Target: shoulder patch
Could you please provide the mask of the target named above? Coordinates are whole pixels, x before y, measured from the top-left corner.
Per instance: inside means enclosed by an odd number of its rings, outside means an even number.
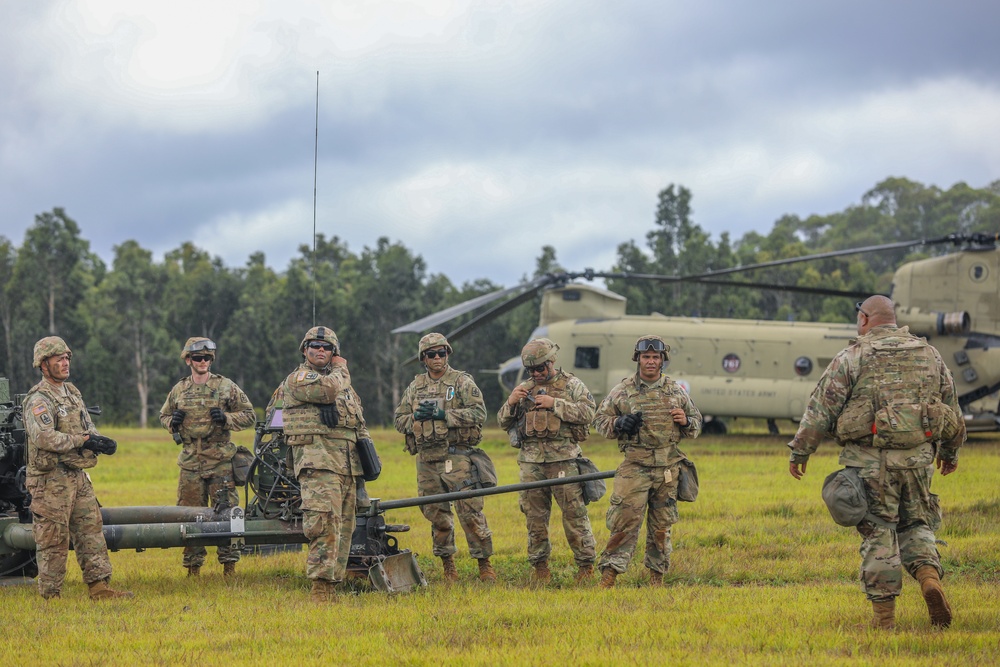
[[[480,392],[478,388],[479,387],[473,387],[471,394],[474,397],[478,397],[480,396]]]
[[[36,416],[40,415],[47,412],[47,406],[43,403],[39,403],[32,409],[32,413]]]

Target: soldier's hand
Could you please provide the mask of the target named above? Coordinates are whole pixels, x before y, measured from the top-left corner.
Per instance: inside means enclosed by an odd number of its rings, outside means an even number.
[[[81,447],[87,449],[99,454],[112,455],[116,453],[117,449],[117,443],[112,439],[105,436],[91,434]]]
[[[175,410],[172,414],[170,422],[170,427],[172,431],[177,431],[180,426],[183,422],[186,415],[185,411],[181,410]]]
[[[217,407],[212,407],[209,412],[211,419],[214,423],[221,426],[225,426],[226,422],[226,414],[221,408]]]
[[[322,423],[329,428],[336,428],[339,421],[339,413],[335,403],[333,403],[320,405],[320,418]]]
[[[670,413],[673,421],[681,426],[688,426],[688,419],[686,414],[683,408],[678,407],[670,409]]]
[[[948,461],[943,459],[939,456],[936,460],[936,466],[943,477],[956,471],[958,466],[958,461]]]
[[[632,436],[634,436],[638,434],[642,421],[641,413],[639,414],[631,414],[619,416],[614,423],[614,428],[617,433]]]
[[[800,463],[790,462],[789,467],[789,471],[791,475],[797,480],[801,479],[805,474],[807,465],[807,461]]]
[[[510,408],[515,408],[521,400],[523,400],[528,394],[527,390],[523,387],[519,385],[511,393],[507,400],[507,403]]]
[[[434,416],[438,409],[436,403],[433,401],[422,401],[418,407],[414,412],[414,419],[417,421],[424,421],[434,419]]]

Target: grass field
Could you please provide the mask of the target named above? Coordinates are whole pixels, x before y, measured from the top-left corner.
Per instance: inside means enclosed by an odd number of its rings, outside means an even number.
[[[824,476],[836,468],[836,447],[828,442],[810,462],[807,478],[798,483],[787,474],[787,438],[752,434],[700,438],[684,448],[698,465],[702,492],[697,503],[681,505],[667,587],[648,588],[640,553],[612,591],[571,583],[575,569],[555,509],[551,529],[554,546],[552,583],[541,588],[531,584],[525,554],[525,531],[515,493],[487,498],[486,513],[493,532],[498,585],[479,583],[462,535],[458,535],[460,584],[442,585],[439,560],[430,557],[430,531],[418,508],[388,512],[389,523],[409,523],[414,529],[399,536],[401,545],[416,552],[430,586],[415,593],[391,596],[354,586],[331,605],[310,604],[303,552],[243,558],[234,581],[225,581],[212,553],[200,579],[186,579],[179,549],[112,553],[115,586],[135,591],[136,599],[97,604],[89,600],[74,560],[60,601],[43,602],[33,586],[0,587],[4,609],[0,656],[7,665],[334,664],[338,665],[785,664],[996,664],[1000,655],[1000,439],[975,435],[963,452],[958,472],[933,482],[946,513],[939,546],[947,573],[945,589],[957,617],[947,631],[932,630],[917,585],[908,578],[897,606],[897,632],[880,634],[866,627],[872,611],[858,585],[859,539],[855,531],[834,525],[818,493]],[[90,472],[103,505],[169,505],[175,503],[176,447],[163,431],[107,430],[119,443],[119,453]],[[416,496],[414,464],[394,431],[374,433],[384,464],[382,479],[370,485],[370,495],[388,500]],[[496,461],[501,484],[517,482],[516,454],[500,431],[490,431],[483,446]],[[585,451],[604,471],[617,465],[620,456],[614,443],[598,439],[586,442]],[[606,541],[607,496],[589,507],[599,550]],[[253,433],[241,433],[239,441],[249,446]]]

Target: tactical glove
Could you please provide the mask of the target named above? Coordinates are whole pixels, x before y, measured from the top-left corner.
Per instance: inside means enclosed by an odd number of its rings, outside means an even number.
[[[322,423],[329,428],[336,428],[339,421],[339,413],[335,404],[331,403],[329,404],[320,404],[320,418]]]
[[[87,440],[81,445],[82,449],[88,449],[99,454],[112,455],[116,453],[117,449],[117,443],[112,439],[104,436],[91,434]]]
[[[222,426],[226,426],[226,414],[222,409],[217,407],[212,407],[209,412],[211,419],[215,424]]]
[[[617,433],[630,436],[636,436],[639,432],[640,427],[642,423],[642,412],[619,416],[614,423],[614,428]]]
[[[176,432],[179,428],[183,422],[186,415],[185,411],[181,410],[175,410],[172,414],[170,422],[170,430]]]
[[[430,420],[435,418],[435,414],[438,410],[436,402],[432,400],[426,400],[421,402],[418,408],[414,412],[414,419],[417,421],[423,421]]]

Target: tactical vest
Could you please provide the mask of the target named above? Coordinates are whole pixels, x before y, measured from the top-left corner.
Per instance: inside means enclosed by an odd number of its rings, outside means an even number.
[[[224,443],[230,441],[230,432],[212,421],[210,412],[212,408],[225,409],[227,398],[233,394],[233,381],[213,373],[205,384],[198,385],[186,377],[183,389],[176,398],[176,409],[185,411],[185,419],[179,432],[185,444],[201,438],[205,443]]]
[[[349,387],[339,392],[334,401],[337,409],[338,419],[334,428],[327,427],[321,420],[319,404],[300,401],[294,397],[290,383],[295,383],[295,372],[286,379],[282,386],[283,402],[283,431],[286,436],[313,435],[325,435],[356,440],[356,429],[361,423],[361,405],[353,389]]]
[[[518,427],[522,436],[544,440],[569,439],[575,442],[584,442],[589,437],[589,425],[564,423],[551,409],[534,409],[534,398],[543,392],[554,398],[566,398],[568,384],[573,375],[560,370],[556,378],[547,384],[537,385],[531,378],[522,385],[527,389],[530,398],[522,399]]]
[[[677,445],[681,438],[681,431],[670,413],[670,409],[683,406],[675,405],[665,387],[665,380],[659,386],[649,386],[636,380],[634,376],[623,380],[623,389],[633,413],[642,412],[642,426],[637,436],[620,435],[619,442],[621,447],[635,447],[645,449],[668,449]],[[644,432],[655,434],[657,438],[643,437]]]
[[[941,402],[940,381],[934,353],[925,339],[909,335],[906,330],[879,336],[859,336],[861,373],[835,426],[834,435],[841,444],[851,443],[883,449],[911,449],[930,442],[949,440],[958,432],[958,417],[950,407]]]
[[[66,388],[65,396],[50,383],[44,380],[31,388],[22,405],[22,410],[26,409],[29,402],[35,393],[41,394],[45,398],[50,416],[53,420],[53,429],[60,433],[72,435],[81,435],[89,433],[92,426],[82,396],[73,384],[67,382],[62,386]],[[68,452],[60,453],[39,449],[34,441],[29,440],[27,470],[28,475],[47,473],[59,466],[75,469],[84,469],[94,467],[97,462],[97,455],[91,450],[73,449]]]
[[[459,378],[468,374],[449,368],[441,378],[435,380],[425,373],[416,376],[411,386],[413,390],[413,401],[410,408],[415,412],[422,401],[433,400],[439,408],[446,410],[466,407],[460,397],[458,387]],[[482,431],[480,426],[448,427],[444,420],[413,421],[413,434],[418,451],[438,447],[445,445],[450,446],[461,445],[474,446],[482,440]]]

